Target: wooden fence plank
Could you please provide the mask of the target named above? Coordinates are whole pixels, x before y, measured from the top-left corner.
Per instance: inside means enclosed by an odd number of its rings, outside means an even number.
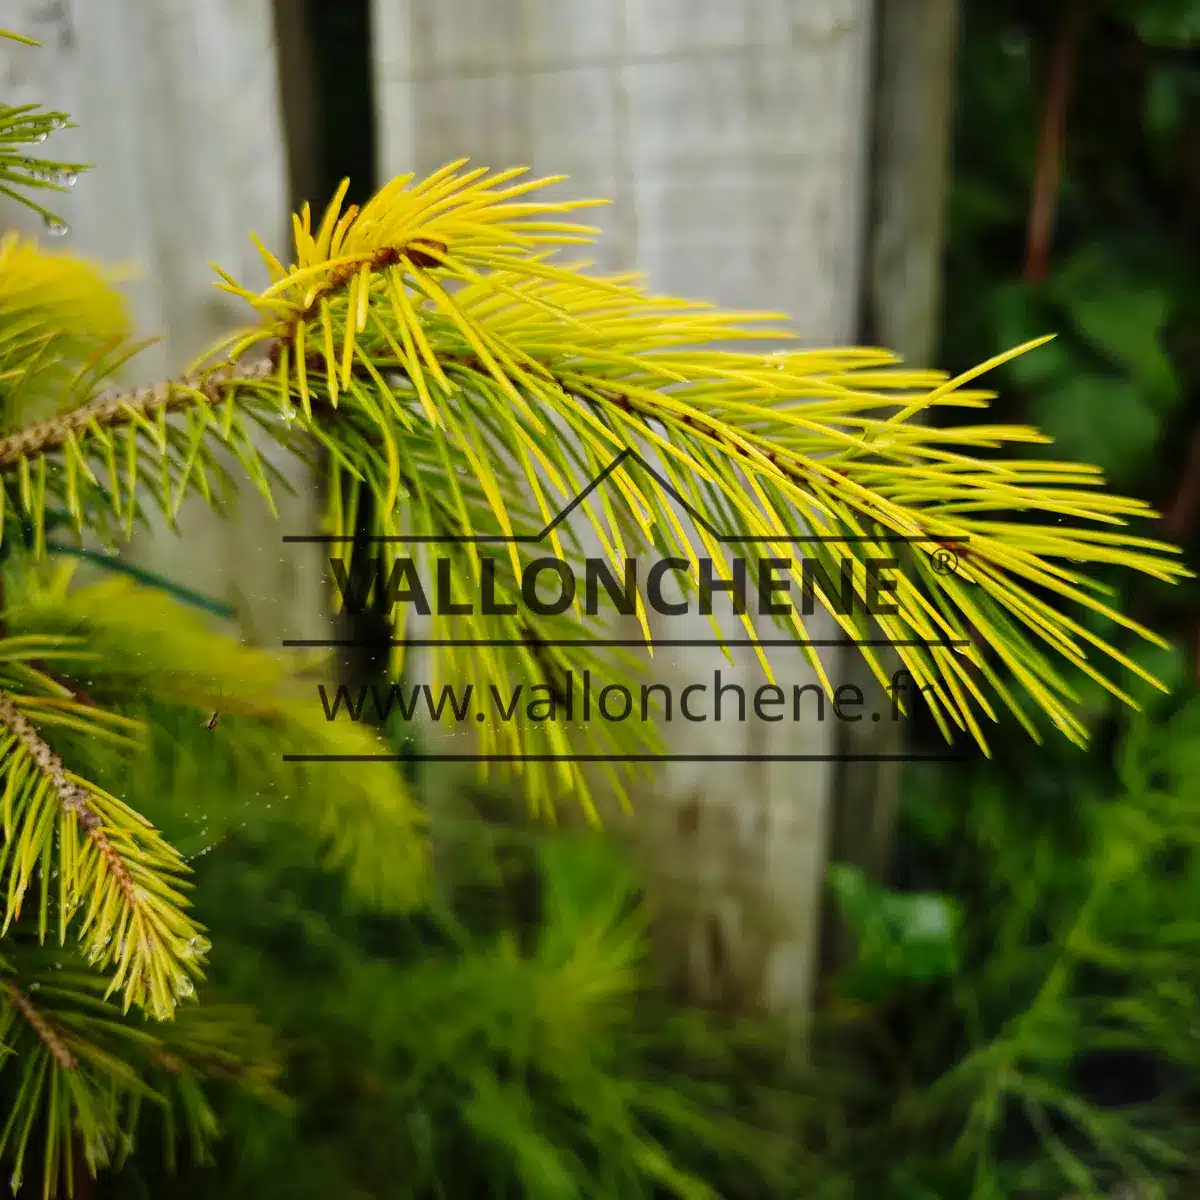
[[[210,260],[254,287],[266,283],[265,271],[247,233],[253,229],[272,250],[286,251],[288,200],[270,0],[108,0],[103,4],[64,0],[0,0],[0,24],[43,41],[40,50],[9,42],[0,46],[0,87],[9,103],[34,102],[69,112],[79,127],[58,132],[44,148],[53,155],[96,164],[57,205],[70,227],[67,235],[48,245],[111,263],[131,263],[139,273],[127,286],[140,335],[164,338],[135,361],[129,378],[143,383],[180,370],[205,346],[252,314],[217,288]],[[267,447],[298,491],[278,498],[283,522],[275,522],[253,488],[246,484],[230,521],[218,521],[199,500],[183,506],[179,537],[162,527],[136,539],[130,558],[236,607],[244,635],[275,646],[283,636],[320,637],[325,629],[319,551],[283,554],[280,523],[292,531],[313,530],[317,521],[315,492],[308,474]],[[6,224],[40,235],[40,221],[9,202],[2,211]]]
[[[596,255],[601,268],[643,267],[655,288],[736,306],[786,309],[807,344],[852,341],[857,320],[869,118],[870,4],[865,0],[626,0],[375,0],[373,11],[381,175],[430,170],[460,155],[496,167],[530,163],[538,174],[570,174],[563,194],[611,196],[615,203],[592,219],[606,230]],[[686,993],[709,1002],[804,1011],[812,986],[829,804],[829,763],[673,764],[647,778],[638,804],[637,834],[654,868],[664,952]],[[668,733],[677,754],[702,741],[707,752],[762,756],[827,753],[834,739],[827,723],[776,724],[751,719]],[[677,684],[712,678],[715,662],[707,650],[655,661],[655,678]],[[777,656],[776,672],[790,685],[814,678],[797,652]],[[764,681],[750,651],[739,651],[727,675],[753,686]],[[710,637],[703,617],[695,624],[671,621],[671,637]],[[813,637],[830,636],[831,624],[813,621]]]

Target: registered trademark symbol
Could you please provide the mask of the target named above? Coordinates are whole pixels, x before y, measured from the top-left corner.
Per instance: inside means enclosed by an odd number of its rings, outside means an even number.
[[[931,557],[932,567],[935,573],[943,576],[953,574],[957,572],[959,561],[957,554],[952,549],[941,547],[934,551]]]

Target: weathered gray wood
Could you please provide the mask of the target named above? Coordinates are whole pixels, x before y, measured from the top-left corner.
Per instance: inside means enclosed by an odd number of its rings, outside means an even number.
[[[276,40],[281,116],[288,169],[288,198],[290,209],[298,212],[305,201],[317,209],[322,197],[318,197],[319,159],[314,69],[310,0],[272,0]]]
[[[869,239],[863,295],[862,341],[893,348],[915,367],[931,366],[938,323],[943,212],[949,154],[958,0],[878,0]],[[857,864],[877,879],[885,875],[891,849],[901,769],[899,762],[867,761],[865,755],[899,755],[903,749],[903,725],[886,720],[876,724],[842,724],[837,727],[839,755],[830,853],[833,859]],[[846,649],[838,669],[839,678],[860,688],[871,699],[866,708],[890,713],[891,707],[858,651]],[[882,655],[889,675],[901,665],[891,650]]]
[[[931,365],[939,323],[942,231],[948,173],[959,7],[958,0],[880,0],[874,112],[869,268],[865,289],[866,327],[870,337],[904,355],[915,366]]]
[[[251,312],[215,288],[211,260],[252,286],[265,283],[265,270],[247,235],[252,228],[269,247],[285,254],[288,210],[271,10],[268,0],[218,0],[200,5],[181,0],[109,0],[105,3],[0,0],[0,25],[42,40],[40,50],[7,42],[0,49],[0,86],[9,102],[37,102],[69,112],[79,127],[59,132],[43,147],[49,155],[96,164],[56,206],[69,224],[69,234],[47,245],[111,263],[130,263],[139,273],[126,285],[140,336],[163,334],[163,340],[135,360],[128,378],[143,383],[180,370],[213,339],[251,318]],[[252,488],[246,487],[230,521],[218,521],[200,501],[184,505],[178,537],[163,528],[136,541],[132,556],[145,565],[236,606],[245,635],[275,645],[282,636],[322,636],[321,556],[283,553],[280,529]],[[314,529],[317,520],[311,481],[292,461],[279,460],[299,494],[278,497],[284,523],[292,530]],[[40,235],[40,222],[12,204],[4,205],[4,222]]]
[[[538,174],[569,174],[562,193],[612,197],[614,204],[593,218],[605,231],[596,256],[601,268],[643,267],[656,289],[737,306],[787,310],[805,343],[844,343],[853,339],[857,320],[867,151],[870,12],[869,0],[625,0],[376,0],[373,6],[381,175],[427,171],[461,155],[495,167],[529,163]],[[685,991],[708,1002],[804,1011],[812,985],[829,803],[829,764],[674,764],[647,777],[638,802],[637,833],[653,867],[664,952]],[[751,720],[668,732],[675,753],[824,754],[833,744],[830,726]],[[713,678],[708,651],[655,661],[655,677],[683,684]],[[776,655],[776,671],[789,685],[813,678],[799,654]],[[754,686],[763,680],[750,651],[739,650],[727,676]],[[690,627],[673,618],[670,637],[711,637],[703,617]],[[829,626],[813,621],[813,637],[828,636]]]

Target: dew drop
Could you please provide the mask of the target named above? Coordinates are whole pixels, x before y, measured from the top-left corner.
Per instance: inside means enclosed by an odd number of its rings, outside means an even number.
[[[46,217],[44,220],[44,225],[48,235],[54,237],[60,237],[65,235],[69,231],[69,227],[67,223],[56,217]]]
[[[191,938],[180,946],[178,951],[179,957],[186,960],[205,955],[211,948],[211,944],[207,939],[197,935]]]
[[[190,979],[185,976],[180,978],[177,984],[176,990],[179,996],[184,997],[192,997],[195,993],[195,987]]]
[[[44,143],[48,135],[46,131],[41,131],[32,138],[32,141],[36,144]]]
[[[78,173],[74,171],[64,171],[57,173],[56,182],[65,187],[72,187],[78,182]]]

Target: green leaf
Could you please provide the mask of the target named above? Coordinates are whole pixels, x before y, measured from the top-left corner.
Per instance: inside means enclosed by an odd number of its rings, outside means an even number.
[[[837,906],[855,939],[855,960],[840,983],[844,994],[865,1001],[878,999],[905,984],[930,982],[951,975],[958,965],[957,940],[961,914],[953,898],[935,893],[896,893],[870,881],[860,869],[841,864],[832,867],[828,876]]]
[[[1171,297],[1161,288],[1134,281],[1123,281],[1112,263],[1104,254],[1090,250],[1075,257],[1051,284],[1051,291],[1063,306],[1076,331],[1102,356],[1127,371],[1132,381],[1153,400],[1156,411],[1169,411],[1179,398],[1180,390],[1174,366],[1161,343],[1161,333],[1171,313]]]
[[[1129,657],[1160,680],[1172,694],[1186,684],[1189,667],[1188,656],[1179,646],[1161,647],[1146,643],[1139,643],[1129,649]],[[1164,699],[1166,694],[1131,672],[1122,686],[1137,703],[1144,708],[1151,707]]]
[[[1160,69],[1152,72],[1147,81],[1143,110],[1143,120],[1148,135],[1156,140],[1164,141],[1178,134],[1185,123],[1186,115],[1181,74],[1177,71]]]
[[[1143,394],[1130,382],[1118,379],[1080,376],[1065,383],[1039,398],[1036,413],[1038,424],[1054,440],[1056,457],[1063,455],[1100,466],[1114,482],[1126,482],[1139,476],[1156,448],[1161,430],[1160,418]]]
[[[1192,0],[1142,0],[1132,5],[1126,0],[1114,0],[1108,6],[1114,16],[1133,30],[1143,41],[1153,46],[1172,48],[1185,48],[1200,44],[1200,7]]]
[[[1054,324],[1041,297],[1024,283],[1017,281],[998,286],[988,302],[994,334],[1001,344],[1017,345],[1032,340]],[[1076,365],[1068,344],[1061,339],[1055,339],[1009,361],[1005,366],[1005,372],[1020,388],[1038,388],[1070,377]]]

